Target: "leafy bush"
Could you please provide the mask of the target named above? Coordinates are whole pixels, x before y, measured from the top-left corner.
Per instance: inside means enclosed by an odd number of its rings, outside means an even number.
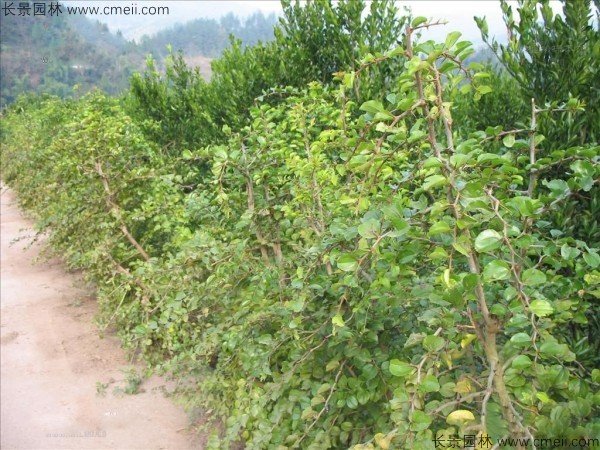
[[[127,112],[139,122],[148,138],[163,145],[172,154],[179,154],[184,150],[192,150],[214,143],[222,143],[227,140],[222,131],[224,125],[237,132],[250,122],[249,110],[258,99],[276,105],[286,93],[282,86],[302,87],[314,80],[330,83],[334,72],[354,69],[363,55],[372,67],[356,83],[352,94],[357,101],[362,95],[372,99],[386,90],[404,62],[399,59],[392,61],[381,57],[382,53],[395,47],[397,40],[402,39],[405,17],[397,17],[398,10],[391,2],[371,1],[369,13],[363,18],[366,2],[353,0],[339,2],[335,7],[328,1],[309,2],[305,5],[284,3],[284,17],[275,32],[276,41],[243,48],[241,41],[232,38],[230,47],[212,63],[212,77],[209,83],[204,82],[198,70],[194,71],[187,67],[181,55],[168,55],[166,73],[162,77],[151,58],[147,62],[147,71],[132,78]]]
[[[536,109],[553,112],[539,115],[535,128],[547,138],[539,146],[539,154],[543,157],[556,150],[559,142],[565,147],[597,143],[600,133],[600,99],[596,81],[600,76],[600,34],[598,30],[600,7],[597,1],[562,2],[562,15],[554,13],[548,1],[542,1],[540,6],[534,2],[517,2],[518,20],[514,17],[513,6],[502,0],[503,17],[508,33],[508,43],[503,45],[488,37],[486,20],[476,19],[484,39],[495,53],[518,87],[511,95],[519,95],[524,102],[535,101]],[[554,227],[594,247],[600,246],[600,190],[589,187],[567,199],[561,208],[549,218]],[[566,338],[579,349],[580,361],[587,367],[598,367],[600,346],[594,344],[600,331],[600,309],[596,304],[588,313],[590,325],[573,325],[562,330]],[[568,182],[570,175],[570,159],[546,167],[552,177]]]
[[[207,100],[207,84],[203,79],[198,69],[193,70],[188,68],[181,54],[176,55],[170,54],[166,59],[166,74],[162,76],[156,67],[153,58],[147,57],[147,71],[143,74],[135,74],[131,80],[131,89],[126,102],[127,112],[135,118],[148,138],[161,145],[171,155],[180,153],[183,149],[192,148],[198,145],[205,145],[215,140],[219,132],[215,126],[212,116],[205,111]]]
[[[241,439],[249,449],[400,448],[434,449],[437,442],[462,442],[456,435],[485,439],[546,437],[591,438],[600,435],[600,371],[586,364],[586,349],[569,340],[562,329],[589,322],[588,312],[600,297],[600,250],[556,227],[555,217],[570,198],[596,189],[600,172],[597,145],[574,146],[559,140],[539,159],[540,136],[535,123],[549,111],[533,110],[528,128],[467,130],[457,134],[452,99],[472,88],[477,98],[492,90],[484,73],[466,71],[460,60],[471,51],[469,43],[458,41],[460,33],[451,33],[443,43],[414,43],[412,36],[429,23],[419,16],[408,27],[404,45],[364,59],[360,66],[337,74],[333,87],[314,83],[290,90],[275,103],[257,101],[241,128],[223,127],[223,138],[208,146],[166,155],[114,101],[95,94],[74,103],[41,102],[12,109],[6,122],[2,160],[6,176],[51,233],[50,241],[77,266],[86,268],[99,286],[103,325],[115,320],[127,347],[140,352],[151,365],[187,381],[183,392],[190,406],[203,406],[225,420],[225,433],[210,440],[214,448],[228,448]],[[397,64],[404,63],[384,95],[357,103],[354,88],[380,64]],[[554,177],[552,169],[563,164],[563,178]],[[202,178],[197,174],[199,164],[208,169]],[[190,177],[198,180],[192,188],[184,184]]]
[[[589,0],[573,2],[562,1],[563,14],[554,14],[548,0],[541,1],[541,8],[535,2],[519,1],[517,5],[518,21],[514,17],[512,6],[507,2],[502,0],[501,5],[508,34],[508,43],[504,45],[489,38],[485,19],[476,19],[484,39],[496,54],[503,65],[519,84],[521,97],[528,103],[533,97],[538,105],[545,108],[547,104],[580,100],[585,106],[585,112],[579,115],[565,110],[561,115],[554,114],[542,116],[538,125],[548,139],[547,144],[566,140],[567,145],[582,145],[589,142],[598,142],[600,131],[600,93],[597,87],[597,80],[600,76],[600,38],[598,21],[600,10],[598,3]]]
[[[408,15],[402,16],[394,3],[376,0],[367,3],[362,0],[343,0],[335,4],[326,0],[318,0],[301,5],[299,1],[282,0],[283,16],[275,32],[280,57],[286,68],[282,73],[282,84],[301,87],[310,81],[318,81],[329,85],[335,72],[348,70],[354,72],[361,65],[360,60],[364,58],[372,62],[378,57],[401,44]],[[391,60],[384,58],[370,70],[368,77],[362,77],[361,81],[354,84],[353,92],[357,100],[383,98],[382,94],[391,88],[390,84],[402,67],[403,61],[399,59]]]
[[[531,115],[531,105],[526,103],[519,94],[519,87],[517,82],[507,73],[494,67],[489,63],[482,67],[482,72],[488,76],[486,83],[492,90],[475,102],[473,92],[463,93],[457,92],[452,100],[454,101],[455,129],[465,137],[473,130],[485,130],[489,127],[497,127],[498,132],[512,129],[516,126],[521,129],[527,127],[527,122]]]

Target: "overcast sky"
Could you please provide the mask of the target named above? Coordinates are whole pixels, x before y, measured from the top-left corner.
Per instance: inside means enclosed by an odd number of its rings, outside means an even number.
[[[281,14],[280,2],[275,0],[249,1],[227,1],[221,0],[179,1],[85,1],[65,0],[68,5],[86,6],[95,5],[103,7],[109,5],[127,6],[136,5],[139,9],[143,6],[169,6],[169,16],[96,16],[95,18],[107,23],[113,32],[120,28],[127,38],[139,38],[145,31],[153,32],[154,30],[201,17],[216,18],[231,12],[243,18],[258,10],[267,13]],[[442,40],[449,32],[457,30],[463,33],[463,38],[477,44],[481,43],[481,36],[472,16],[486,16],[488,22],[490,35],[494,35],[499,39],[503,40],[506,34],[499,1],[493,0],[481,1],[423,0],[397,1],[398,7],[409,6],[414,16],[425,16],[434,20],[441,19],[449,21],[447,25],[433,27],[422,34],[428,39]],[[561,11],[560,2],[551,2],[555,12]]]

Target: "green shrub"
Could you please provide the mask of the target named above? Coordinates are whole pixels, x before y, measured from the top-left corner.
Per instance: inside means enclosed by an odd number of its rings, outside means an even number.
[[[428,23],[418,16],[407,30],[406,45],[363,60],[356,70],[337,74],[332,88],[314,82],[301,89],[288,88],[275,104],[257,101],[241,128],[224,127],[214,144],[169,155],[149,139],[117,101],[95,94],[69,104],[50,100],[14,108],[3,125],[3,169],[27,206],[35,211],[52,244],[99,284],[103,325],[115,320],[127,347],[138,352],[153,366],[188,382],[182,393],[190,406],[202,406],[224,420],[225,432],[210,441],[214,448],[229,448],[240,439],[248,449],[402,448],[429,449],[460,434],[498,442],[502,438],[594,438],[600,434],[599,370],[590,366],[586,349],[563,331],[572,324],[587,325],[589,312],[600,296],[600,250],[557,227],[556,217],[569,199],[596,190],[600,171],[597,145],[574,146],[559,139],[538,159],[542,137],[534,125],[547,111],[534,109],[526,129],[471,129],[457,134],[452,98],[473,89],[475,99],[494,89],[482,72],[469,73],[459,61],[472,50],[455,31],[442,43],[413,43],[412,35]],[[397,64],[404,63],[384,96],[356,102],[355,85],[379,64]],[[560,179],[551,170],[561,163],[565,169]],[[193,187],[184,185],[189,177],[198,179]],[[198,177],[198,163],[208,168]]]

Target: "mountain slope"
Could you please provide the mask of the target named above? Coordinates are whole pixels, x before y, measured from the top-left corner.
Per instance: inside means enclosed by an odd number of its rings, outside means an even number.
[[[0,107],[4,107],[25,92],[47,93],[64,97],[74,96],[73,87],[77,85],[80,93],[96,88],[101,89],[111,95],[116,95],[128,88],[131,74],[144,70],[146,54],[151,54],[157,63],[157,67],[162,67],[169,48],[176,52],[181,50],[186,61],[191,66],[198,66],[204,77],[210,79],[212,58],[218,57],[230,44],[230,34],[242,40],[244,45],[252,45],[258,42],[273,39],[273,29],[277,19],[274,14],[266,16],[259,12],[241,20],[231,13],[219,19],[199,19],[164,30],[150,37],[146,35],[139,44],[126,40],[120,32],[111,33],[107,25],[80,15],[41,15],[19,16],[17,6],[13,6],[16,15],[6,15],[4,9],[15,3],[1,0],[0,37],[2,57],[0,63]]]
[[[140,49],[120,37],[110,34],[105,26],[81,16],[3,16],[1,20],[0,35],[2,57],[0,61],[0,87],[2,95],[0,103],[3,106],[14,100],[20,93],[28,91],[43,92],[66,97],[72,95],[72,87],[77,84],[83,92],[98,87],[112,95],[117,94],[128,86],[128,81],[132,73],[143,68],[144,55]]]

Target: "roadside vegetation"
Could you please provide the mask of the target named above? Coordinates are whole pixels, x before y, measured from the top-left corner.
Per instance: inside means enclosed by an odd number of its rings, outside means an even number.
[[[597,2],[563,2],[564,16],[553,14],[546,0],[539,13],[532,2],[518,2],[521,21],[513,18],[515,7],[502,2],[510,38],[506,46],[489,41],[504,69],[463,61],[475,50],[454,31],[442,42],[420,41],[419,30],[432,25],[427,18],[403,16],[391,2],[347,0],[334,3],[322,0],[301,5],[283,1],[284,13],[273,41],[252,46],[233,45],[214,61],[210,82],[185,65],[181,55],[169,54],[164,75],[149,58],[146,72],[133,75],[128,93],[115,99],[97,91],[71,101],[43,95],[21,97],[5,113],[2,122],[2,178],[18,192],[21,204],[36,217],[39,232],[48,234],[49,251],[62,256],[97,284],[101,327],[116,325],[125,347],[155,369],[186,381],[180,392],[189,408],[202,408],[224,422],[224,433],[211,436],[211,448],[222,450],[241,442],[248,449],[434,449],[452,442],[464,449],[472,438],[482,448],[503,438],[547,438],[592,439],[600,436],[600,235],[598,83],[600,54]],[[477,19],[487,41],[486,21]]]

